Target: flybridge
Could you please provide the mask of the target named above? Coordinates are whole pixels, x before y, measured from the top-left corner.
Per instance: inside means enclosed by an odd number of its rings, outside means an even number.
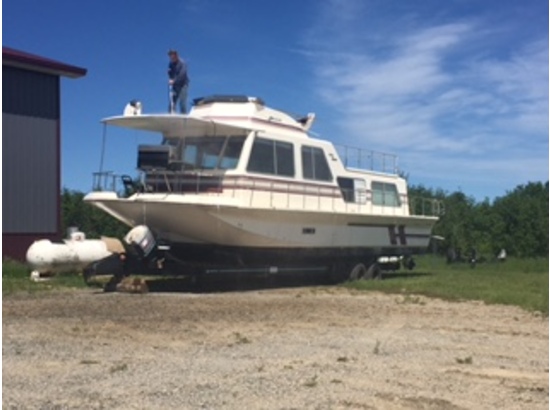
[[[141,109],[137,111],[125,111],[124,115],[103,119],[105,124],[141,130],[161,133],[166,141],[187,136],[236,136],[246,136],[253,130],[263,135],[278,134],[294,139],[313,138],[318,141],[318,137],[310,134],[309,129],[312,125],[315,118],[313,113],[302,116],[291,115],[283,111],[267,107],[263,99],[244,95],[212,95],[194,99],[192,111],[187,115],[181,114],[142,114]],[[344,167],[350,170],[363,170],[386,174],[398,175],[398,159],[396,155],[372,150],[341,145],[334,146]],[[336,158],[335,152],[331,157]]]
[[[303,133],[307,133],[313,124],[315,117],[315,113],[309,113],[306,115],[295,115],[271,108],[266,106],[264,100],[260,98],[241,95],[213,95],[193,99],[193,108],[189,115],[195,117],[225,122],[251,122],[256,124],[255,128],[262,127],[266,125],[283,127],[290,131]]]

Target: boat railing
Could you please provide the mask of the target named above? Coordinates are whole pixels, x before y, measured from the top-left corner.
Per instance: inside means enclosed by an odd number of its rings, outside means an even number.
[[[143,174],[141,180],[133,179],[126,175],[120,175],[110,171],[94,173],[94,190],[116,192],[125,196],[138,192],[147,193],[176,193],[220,195],[241,199],[251,207],[269,207],[275,209],[288,209],[381,214],[390,215],[442,216],[444,212],[442,200],[431,198],[400,195],[398,199],[394,195],[383,196],[373,201],[373,191],[366,189],[348,189],[336,186],[299,184],[285,181],[279,181],[233,177],[224,179],[223,175],[179,173],[160,171],[149,171]]]
[[[107,191],[118,192],[119,187],[118,183],[121,179],[122,175],[117,174],[112,171],[102,171],[98,172],[93,172],[93,180],[92,187],[93,191]]]
[[[171,171],[159,170],[151,170],[142,174],[140,178],[132,178],[127,175],[117,174],[111,171],[93,172],[93,191],[110,191],[120,193],[126,195],[137,192],[160,193],[190,193],[213,192],[221,192],[222,188],[222,177],[214,175],[204,175],[200,173],[192,174],[182,174]]]
[[[342,162],[346,168],[358,169],[391,174],[398,174],[398,155],[393,154],[343,145],[335,145],[336,150]]]
[[[442,200],[436,198],[420,197],[414,197],[409,197],[408,203],[409,207],[409,214],[417,216],[441,216],[445,213],[444,204]]]

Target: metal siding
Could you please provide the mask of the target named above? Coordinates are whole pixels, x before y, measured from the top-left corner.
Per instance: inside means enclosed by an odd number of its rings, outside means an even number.
[[[49,119],[35,118],[3,113],[3,156],[2,160],[3,178],[2,190],[3,196],[3,233],[54,233],[58,231],[58,195],[59,197],[58,168],[59,155],[57,143],[58,121]]]
[[[60,104],[59,97],[59,77],[54,75],[47,74],[14,67],[3,65],[2,72],[3,113],[7,113],[35,117],[53,119],[59,119]]]

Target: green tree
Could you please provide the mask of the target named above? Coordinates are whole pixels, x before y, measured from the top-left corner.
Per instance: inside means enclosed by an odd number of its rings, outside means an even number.
[[[441,199],[444,204],[444,213],[434,228],[434,235],[444,236],[445,240],[437,249],[444,254],[449,248],[460,249],[463,253],[472,248],[476,249],[481,256],[494,257],[501,248],[507,249],[508,255],[522,257],[548,257],[549,250],[548,241],[548,211],[549,197],[548,182],[544,183],[537,182],[519,186],[504,196],[495,199],[493,203],[487,198],[479,202],[461,192],[446,193],[440,190],[435,190],[419,186],[410,186],[409,197],[424,196]],[[411,212],[419,213],[417,202],[411,202]]]
[[[473,246],[473,221],[472,219],[475,200],[471,197],[467,197],[463,192],[455,192],[445,198],[444,202],[445,206],[445,213],[441,219],[441,223],[438,229],[439,234],[446,238],[447,248],[451,248],[459,249],[463,252]]]
[[[494,233],[495,237],[510,254],[521,257],[548,256],[549,252],[548,239],[548,223],[549,188],[548,181],[544,184],[531,182],[526,185],[520,185],[503,197],[494,200],[494,209],[501,221]]]
[[[480,255],[492,256],[496,255],[503,245],[499,242],[497,232],[503,229],[504,222],[494,210],[493,206],[487,197],[483,202],[475,204],[472,209],[471,221],[468,228],[471,230],[470,239],[471,241],[470,246],[476,248]]]
[[[97,208],[83,201],[84,195],[82,192],[63,189],[62,196],[62,228],[65,233],[69,227],[78,227],[79,230],[85,233],[88,238],[98,238],[102,236],[108,236],[121,238],[129,231],[129,227]]]

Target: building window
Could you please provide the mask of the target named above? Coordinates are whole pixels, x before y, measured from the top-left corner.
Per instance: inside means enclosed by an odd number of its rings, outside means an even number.
[[[256,138],[252,148],[248,165],[247,171],[281,176],[292,177],[295,175],[293,145],[290,143],[263,138]]]
[[[315,147],[303,146],[301,151],[302,157],[303,178],[307,179],[323,181],[333,181],[332,175],[325,156],[323,150]]]
[[[377,205],[398,207],[401,206],[399,195],[397,188],[395,184],[372,181],[372,201],[373,205]]]

